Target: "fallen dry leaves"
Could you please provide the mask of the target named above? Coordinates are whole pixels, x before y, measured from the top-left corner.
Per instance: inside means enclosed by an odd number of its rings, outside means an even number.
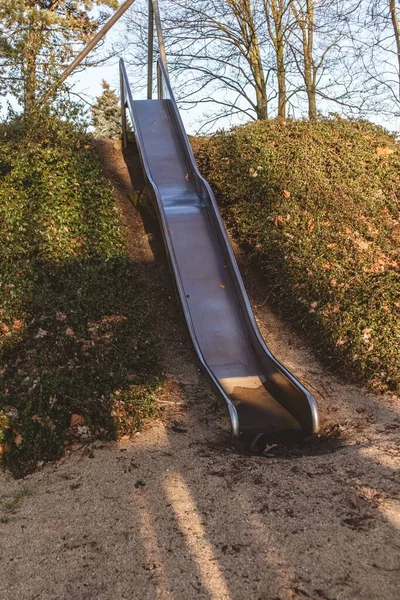
[[[72,414],[71,416],[70,423],[70,427],[73,427],[82,426],[85,424],[85,420],[83,416],[81,415],[76,414]]]
[[[376,154],[377,157],[386,157],[394,153],[394,150],[388,147],[377,147]]]
[[[47,331],[42,329],[43,328],[39,328],[39,329],[36,335],[35,334],[35,339],[39,339],[44,337],[48,335],[48,333]]]

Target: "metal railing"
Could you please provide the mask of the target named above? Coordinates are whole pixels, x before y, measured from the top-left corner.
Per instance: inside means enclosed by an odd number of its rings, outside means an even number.
[[[151,85],[149,85],[150,73],[152,77],[153,55],[153,40],[154,36],[153,32],[154,24],[155,22],[156,27],[159,55],[159,59],[163,66],[167,78],[169,77],[168,72],[167,58],[166,55],[164,39],[159,8],[158,0],[149,0],[149,19],[148,42],[149,49],[148,62],[148,90],[150,90],[150,100],[152,97],[152,78],[151,81]],[[152,12],[154,19],[151,19]]]
[[[158,0],[148,0],[148,44],[147,67],[147,99],[153,99],[154,37],[154,27],[155,25],[158,45],[159,57],[157,60],[157,98],[162,99],[173,98],[169,80],[168,66]],[[132,113],[132,104],[133,100],[129,84],[125,65],[122,58],[119,62],[120,73],[121,122],[122,128],[123,148],[127,146],[127,125],[126,108]]]
[[[126,109],[132,115],[132,105],[133,101],[132,94],[124,61],[121,57],[119,62],[120,80],[121,119],[123,146],[126,149],[127,141],[127,120]],[[157,99],[169,99],[173,101],[174,105],[176,104],[170,84],[168,74],[160,57],[157,61]],[[152,99],[152,95],[153,81],[151,84],[151,93],[149,93],[149,83],[148,86],[148,99]],[[151,68],[149,65],[149,76],[153,74],[153,66],[151,62]]]

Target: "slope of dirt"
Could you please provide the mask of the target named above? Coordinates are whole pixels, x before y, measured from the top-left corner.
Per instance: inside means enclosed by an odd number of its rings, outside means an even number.
[[[398,600],[400,580],[400,540],[399,447],[400,405],[397,397],[377,397],[356,386],[343,383],[339,374],[326,374],[303,342],[270,312],[257,277],[242,261],[245,278],[261,330],[274,353],[315,392],[326,427],[338,437],[304,449],[269,448],[265,457],[245,457],[234,454],[229,447],[229,432],[223,407],[200,372],[179,313],[157,229],[150,221],[145,232],[141,218],[129,200],[132,190],[119,146],[106,142],[100,146],[105,170],[117,189],[123,222],[129,229],[128,244],[130,257],[148,269],[149,305],[154,312],[154,324],[164,341],[165,370],[169,381],[160,403],[166,408],[165,417],[131,441],[109,444],[95,444],[84,454],[74,454],[18,482],[6,474],[0,476],[0,505],[5,516],[0,523],[0,598],[79,600],[143,599],[288,600]]]

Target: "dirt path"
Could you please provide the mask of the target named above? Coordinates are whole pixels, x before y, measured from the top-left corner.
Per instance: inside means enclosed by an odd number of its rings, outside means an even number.
[[[139,215],[129,201],[130,183],[119,149],[107,142],[102,148],[107,174],[115,182],[125,224],[130,228],[128,247],[132,259],[142,263],[148,274],[154,309],[154,324],[162,336],[169,383],[161,404],[168,408],[165,418],[130,442],[95,445],[91,457],[75,455],[19,481],[0,474],[0,496],[13,498],[24,489],[28,495],[16,501],[7,523],[0,524],[0,599],[43,600],[125,599],[290,600],[398,600],[400,585],[400,533],[399,456],[400,406],[398,399],[377,397],[354,385],[347,385],[324,371],[301,340],[285,327],[266,307],[253,273],[244,274],[260,327],[273,352],[316,393],[323,420],[339,425],[340,439],[302,455],[243,457],[231,453],[225,412],[197,365],[179,315],[164,258],[157,251],[157,233],[146,235]],[[155,261],[149,239],[157,257]]]

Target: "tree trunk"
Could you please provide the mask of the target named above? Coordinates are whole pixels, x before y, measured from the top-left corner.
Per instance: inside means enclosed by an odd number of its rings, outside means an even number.
[[[389,0],[389,5],[394,33],[396,43],[397,53],[398,68],[399,88],[399,102],[400,100],[400,28],[399,21],[396,8],[396,4],[395,0]]]
[[[310,120],[315,120],[317,117],[315,81],[313,75],[313,52],[314,30],[314,0],[307,0],[307,29],[305,49],[305,71],[307,74],[306,81],[306,85],[308,101],[308,111]]]
[[[286,120],[286,104],[287,100],[286,95],[286,69],[284,55],[284,50],[283,35],[281,40],[278,36],[277,41],[276,55],[277,71],[278,93],[278,117]]]
[[[38,33],[36,29],[35,24],[31,21],[26,39],[24,55],[25,53],[24,78],[24,108],[25,114],[31,113],[35,105],[37,89],[37,67],[38,45]]]
[[[314,64],[313,50],[314,34],[314,18],[315,0],[307,0],[305,8],[301,7],[297,10],[296,6],[292,3],[292,10],[295,17],[297,26],[300,28],[302,39],[303,71],[301,74],[303,78],[308,102],[308,115],[311,121],[317,119],[316,92],[316,81],[318,68]]]
[[[316,120],[317,118],[316,94],[316,91],[311,86],[311,88],[307,90],[308,104],[308,115],[310,120]]]
[[[316,120],[317,116],[316,97],[316,87],[313,74],[312,56],[308,52],[304,59],[304,79],[306,90],[308,102],[308,115],[310,120]]]
[[[264,0],[264,10],[268,31],[275,53],[276,67],[278,90],[278,117],[286,119],[286,105],[287,101],[286,94],[286,74],[285,51],[285,37],[284,16],[289,6],[285,0]]]
[[[268,117],[268,102],[266,85],[259,47],[257,47],[258,52],[256,51],[250,53],[251,62],[250,66],[253,74],[256,88],[256,103],[257,107],[256,111],[258,120],[266,120]]]
[[[266,120],[268,117],[268,99],[266,82],[262,63],[262,59],[258,36],[249,0],[229,0],[232,9],[242,34],[243,39],[247,52],[246,59],[249,65],[254,80],[256,96],[256,110],[257,120]]]
[[[26,114],[31,113],[34,107],[36,98],[36,64],[32,56],[27,57],[25,72],[25,80],[24,103],[24,109]]]

